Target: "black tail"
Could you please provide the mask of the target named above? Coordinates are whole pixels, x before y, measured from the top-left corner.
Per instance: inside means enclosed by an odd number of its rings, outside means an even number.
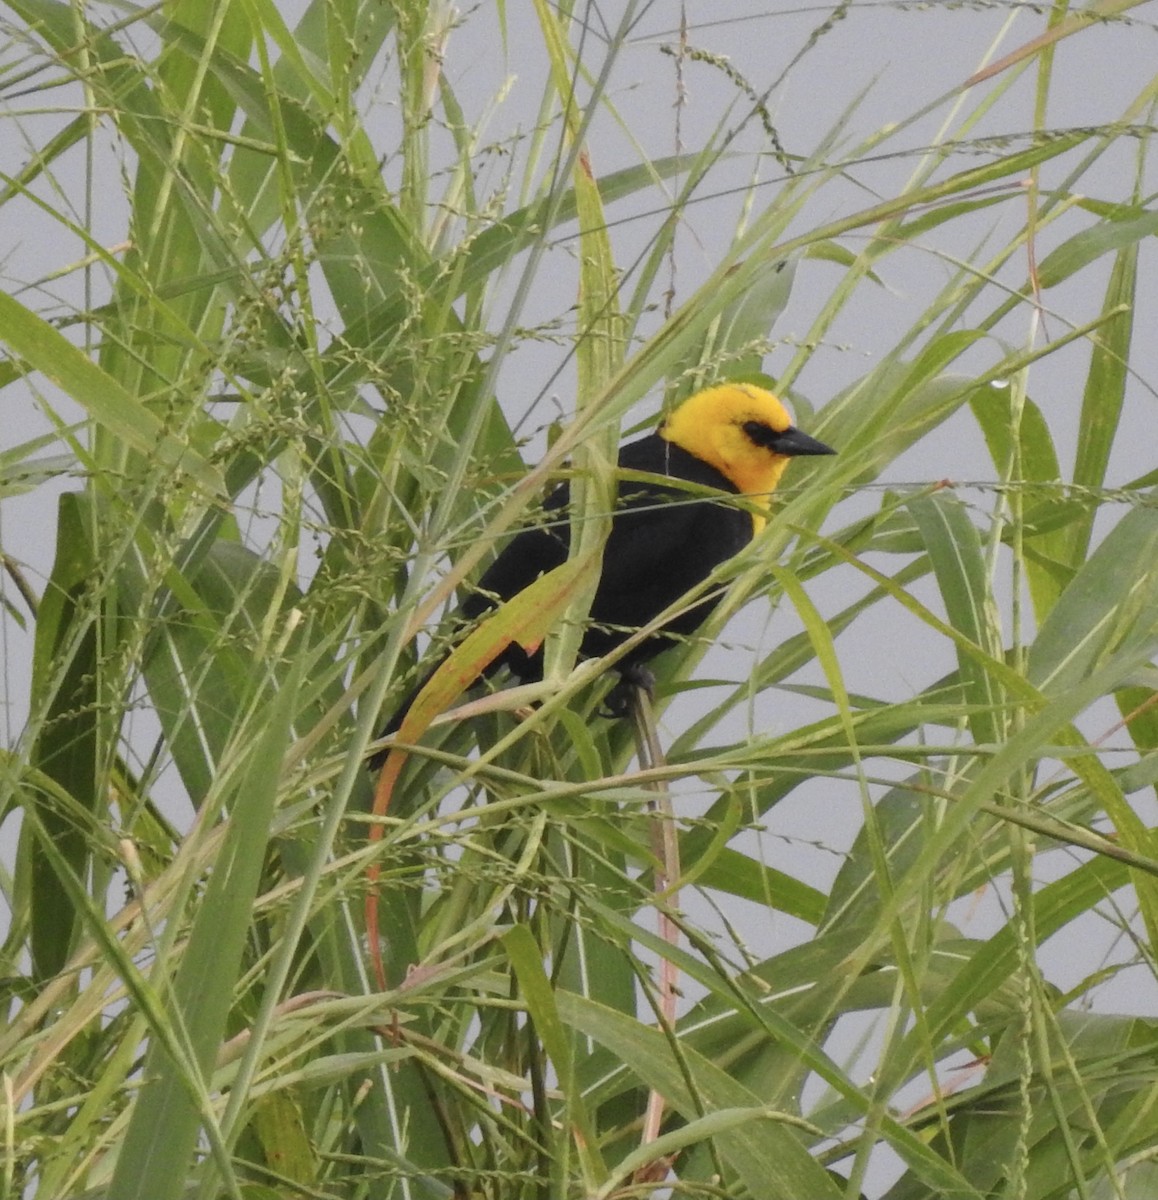
[[[397,732],[419,694],[433,676],[435,672],[441,664],[441,659],[436,665],[424,673],[398,706],[378,734],[379,740]],[[368,769],[376,772],[383,766],[388,751],[384,749],[377,752],[367,760]]]

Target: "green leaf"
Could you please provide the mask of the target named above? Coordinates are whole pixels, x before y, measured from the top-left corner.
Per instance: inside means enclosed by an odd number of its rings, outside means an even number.
[[[1087,678],[1122,647],[1152,638],[1158,630],[1158,510],[1142,506],[1127,512],[1072,579],[1040,629],[1029,654],[1027,677],[1046,694],[1058,695]]]
[[[283,598],[280,573],[273,565],[234,541],[222,540],[212,542],[204,559],[185,577],[170,567],[165,579],[174,596],[163,621],[155,629],[144,662],[144,674],[171,753],[190,796],[197,805],[210,792],[226,751],[268,669],[284,675],[288,665],[260,657],[261,670],[255,669],[255,656],[260,653],[263,628],[283,602],[293,603],[298,595],[295,587]],[[148,561],[148,552],[125,559],[123,585],[130,595],[149,595],[156,584],[139,574],[140,561]]]
[[[574,1140],[587,1190],[600,1186],[608,1179],[608,1173],[599,1151],[595,1130],[576,1080],[573,1041],[557,1006],[557,997],[543,969],[540,950],[526,926],[517,924],[504,934],[503,941],[517,976],[523,1000],[545,1051],[556,1071],[566,1116],[563,1126]],[[555,1161],[561,1166],[567,1155],[556,1149]]]
[[[1104,485],[1107,467],[1121,419],[1129,375],[1130,350],[1134,326],[1133,318],[1137,283],[1138,246],[1128,246],[1116,256],[1102,307],[1103,314],[1116,314],[1093,335],[1090,365],[1085,384],[1073,481],[1080,486],[1097,489]],[[1091,508],[1084,516],[1071,539],[1070,563],[1076,566],[1088,553],[1095,515]]]
[[[40,725],[30,757],[32,765],[55,783],[60,793],[31,788],[27,798],[40,811],[40,825],[76,878],[86,878],[92,843],[87,821],[99,818],[102,808],[97,786],[100,739],[99,701],[103,672],[101,630],[112,626],[102,620],[102,606],[96,586],[99,549],[94,543],[95,514],[89,497],[66,492],[59,502],[56,559],[37,616],[33,665],[33,702]],[[78,915],[66,899],[57,870],[46,857],[39,837],[25,841],[31,861],[30,919],[34,972],[38,978],[47,979],[62,970],[76,935]]]
[[[225,492],[222,474],[186,444],[168,432],[149,409],[47,323],[6,294],[0,292],[0,337],[8,347],[76,401],[103,429],[150,460],[157,459],[172,470],[187,473],[215,496]]]
[[[178,1200],[185,1192],[186,1176],[203,1125],[214,1118],[203,1106],[234,998],[243,949],[251,926],[251,911],[264,866],[285,752],[288,747],[301,679],[299,671],[279,685],[250,740],[240,737],[234,742],[238,759],[219,778],[232,781],[229,797],[229,829],[193,918],[187,944],[169,994],[166,1015],[180,1032],[198,1074],[194,1078],[157,1043],[152,1044],[144,1063],[144,1083],[133,1111],[109,1189],[111,1200]]]
[[[944,602],[949,624],[993,661],[1003,657],[1003,642],[996,605],[992,597],[979,534],[964,505],[955,496],[943,491],[912,499],[909,506],[919,529]],[[957,645],[959,671],[964,687],[964,699],[970,707],[969,723],[974,740],[984,745],[999,742],[1003,728],[1000,712],[1004,694],[981,660]]]
[[[1130,251],[1126,256],[1118,254],[1116,259],[1119,263],[1123,257],[1136,261],[1136,250],[1139,242],[1158,233],[1158,213],[1142,211],[1137,215],[1120,217],[1099,223],[1074,235],[1050,252],[1038,265],[1037,282],[1044,289],[1056,286],[1086,266],[1113,252]]]
[[[692,1121],[733,1109],[763,1110],[758,1097],[733,1081],[727,1074],[689,1048],[683,1047],[677,1060],[670,1041],[662,1032],[642,1026],[633,1018],[601,1007],[567,992],[557,997],[560,1013],[567,1022],[613,1052],[647,1087],[656,1089],[685,1120]],[[798,1200],[806,1195],[811,1200],[839,1200],[841,1194],[831,1178],[809,1154],[791,1127],[773,1119],[761,1125],[760,1135],[754,1138],[725,1119],[723,1128],[711,1131],[702,1127],[703,1136],[710,1136],[737,1180],[753,1194],[770,1200]]]

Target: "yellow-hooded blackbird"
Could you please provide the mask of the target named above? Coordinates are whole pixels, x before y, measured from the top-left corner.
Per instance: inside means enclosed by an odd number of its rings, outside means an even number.
[[[763,526],[769,500],[792,456],[835,454],[831,448],[795,428],[785,407],[774,394],[751,384],[727,383],[696,393],[672,412],[655,433],[623,446],[618,457],[619,468],[683,481],[727,495],[745,495],[751,501],[744,507],[654,480],[620,479],[612,526],[604,550],[600,577],[580,651],[586,659],[609,653],[707,577],[719,565],[741,550]],[[518,532],[492,562],[460,610],[464,622],[474,622],[493,607],[512,598],[544,573],[567,560],[569,487],[564,482],[549,495],[543,506],[548,521]],[[716,593],[696,601],[617,660],[614,669],[633,678],[647,660],[697,630],[721,598]],[[542,656],[512,643],[487,671],[506,665],[524,683],[542,678]],[[403,701],[383,730],[382,737],[396,731],[433,668]]]

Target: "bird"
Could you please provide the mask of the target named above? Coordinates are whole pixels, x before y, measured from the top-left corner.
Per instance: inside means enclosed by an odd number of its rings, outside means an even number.
[[[616,506],[603,553],[601,571],[579,650],[583,659],[599,658],[611,653],[747,545],[766,523],[770,499],[792,457],[835,454],[832,448],[796,428],[786,407],[773,392],[747,382],[725,382],[694,393],[671,412],[653,433],[622,446],[617,460],[621,472],[634,473],[618,480]],[[570,498],[569,484],[560,483],[542,505],[545,520],[516,533],[487,568],[458,612],[463,627],[474,623],[499,604],[508,601],[568,557],[570,529],[566,514]],[[648,685],[646,662],[696,631],[719,603],[721,591],[695,600],[624,653],[613,665],[623,680]],[[486,670],[487,676],[503,665],[523,683],[543,678],[542,647],[532,653],[512,642]],[[396,732],[441,659],[402,700],[378,737],[383,738]],[[372,768],[383,764],[384,750],[369,760]],[[748,497],[741,506],[731,498]]]

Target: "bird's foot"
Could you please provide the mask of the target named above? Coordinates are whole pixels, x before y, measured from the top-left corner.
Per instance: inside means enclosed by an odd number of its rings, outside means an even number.
[[[622,672],[618,681],[606,696],[600,715],[613,719],[622,719],[630,714],[634,691],[643,689],[650,701],[654,699],[656,679],[652,671],[644,664],[631,664]]]

